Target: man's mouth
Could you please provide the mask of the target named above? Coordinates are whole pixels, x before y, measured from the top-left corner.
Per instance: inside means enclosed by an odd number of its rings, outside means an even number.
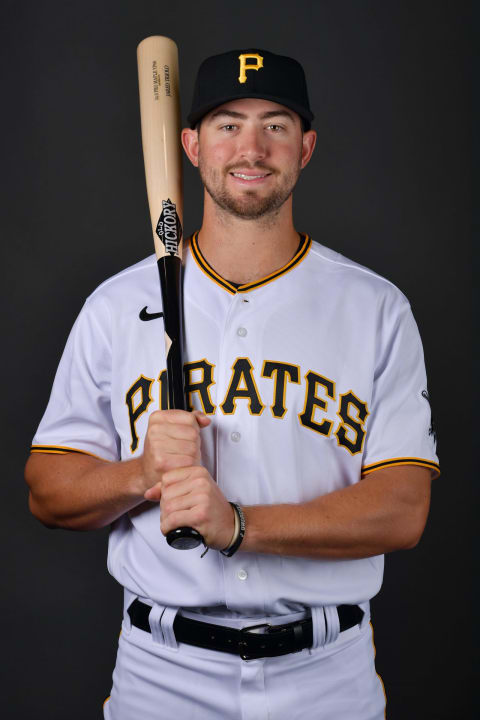
[[[259,175],[249,175],[242,173],[235,173],[235,172],[231,175],[247,180],[251,180],[266,177],[268,173],[263,174]]]
[[[250,182],[260,181],[272,174],[270,172],[250,174],[251,173],[240,172],[230,172],[231,176],[240,180]]]

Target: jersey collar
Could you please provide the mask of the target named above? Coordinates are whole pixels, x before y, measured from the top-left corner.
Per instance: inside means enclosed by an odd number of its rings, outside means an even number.
[[[278,270],[264,278],[237,287],[220,276],[209,264],[204,257],[198,245],[198,230],[192,236],[190,244],[190,250],[197,264],[203,272],[221,287],[231,294],[242,293],[248,292],[272,281],[291,270],[305,258],[311,246],[312,240],[307,234],[300,233],[302,241],[299,248],[292,259],[284,266]]]

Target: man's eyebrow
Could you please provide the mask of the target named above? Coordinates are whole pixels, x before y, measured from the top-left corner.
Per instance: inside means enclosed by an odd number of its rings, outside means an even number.
[[[291,119],[294,123],[294,117],[291,112],[290,112],[286,110],[275,110],[273,111],[269,111],[260,115],[261,119],[267,119],[275,117],[285,117]]]
[[[249,117],[242,113],[236,111],[224,109],[219,109],[212,113],[208,119],[208,122],[212,122],[213,120],[223,116],[236,119],[246,119]],[[266,111],[258,117],[263,120],[266,119],[270,119],[276,117],[283,117],[288,118],[294,123],[294,116],[288,110],[279,110]]]

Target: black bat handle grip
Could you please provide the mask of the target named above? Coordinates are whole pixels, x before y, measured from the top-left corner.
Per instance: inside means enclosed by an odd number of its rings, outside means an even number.
[[[162,295],[165,335],[167,352],[166,351],[168,402],[168,408],[187,410],[184,386],[183,355],[183,314],[182,291],[182,264],[179,257],[166,255],[157,261]],[[167,543],[173,548],[183,550],[196,548],[205,542],[202,536],[195,528],[181,527],[168,533],[166,537]]]
[[[193,528],[187,527],[181,527],[167,533],[166,538],[168,544],[175,549],[184,550],[193,549],[204,543],[204,540],[201,534]]]

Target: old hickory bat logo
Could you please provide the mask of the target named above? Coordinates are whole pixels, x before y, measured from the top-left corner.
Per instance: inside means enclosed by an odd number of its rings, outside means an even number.
[[[166,252],[170,255],[178,255],[178,247],[182,237],[182,227],[176,209],[176,204],[169,199],[162,201],[162,212],[157,223],[156,232],[162,243],[164,244]]]

